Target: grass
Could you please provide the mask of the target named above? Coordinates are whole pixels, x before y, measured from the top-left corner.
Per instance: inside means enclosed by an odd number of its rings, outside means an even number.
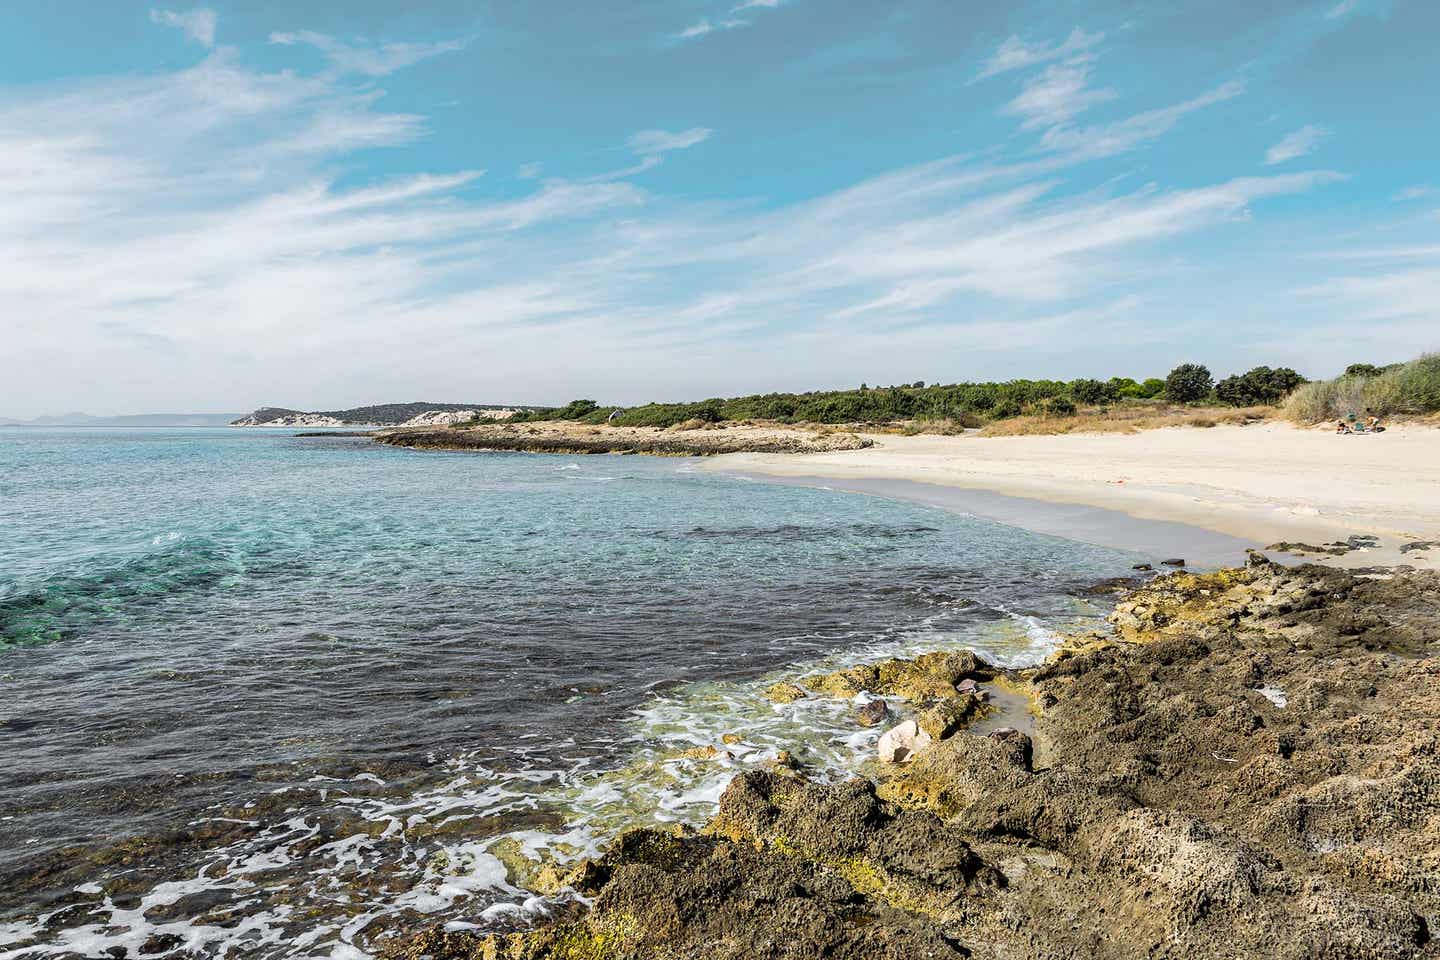
[[[1421,417],[1440,413],[1440,354],[1426,354],[1407,363],[1392,366],[1373,376],[1344,376],[1331,380],[1304,384],[1291,394],[1284,404],[1284,414],[1290,421],[1308,425],[1330,420],[1371,417]]]
[[[979,432],[983,437],[1075,434],[1133,434],[1146,430],[1174,427],[1194,427],[1207,428],[1223,425],[1242,425],[1274,418],[1280,412],[1274,407],[1233,408],[1229,407],[1203,408],[1175,407],[1163,405],[1119,406],[1104,408],[1086,408],[1068,417],[1020,416],[990,423]]]

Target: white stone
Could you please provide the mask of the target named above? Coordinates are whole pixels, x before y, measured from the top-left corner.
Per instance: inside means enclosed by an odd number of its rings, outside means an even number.
[[[919,728],[915,720],[908,720],[891,729],[881,736],[877,747],[880,760],[887,763],[902,763],[911,761],[916,753],[928,747],[932,741],[930,735]]]

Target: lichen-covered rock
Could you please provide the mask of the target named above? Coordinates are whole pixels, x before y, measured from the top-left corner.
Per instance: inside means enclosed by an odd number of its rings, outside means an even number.
[[[763,696],[775,703],[784,704],[792,703],[807,696],[806,691],[798,685],[788,682],[782,681],[771,685],[763,690]]]
[[[966,679],[987,680],[995,675],[995,669],[971,651],[937,651],[911,659],[897,658],[849,667],[829,673],[809,676],[800,680],[805,688],[819,695],[840,698],[851,698],[862,692],[886,696],[892,696],[919,703],[955,697],[958,684]]]
[[[794,771],[751,771],[733,779],[711,824],[701,835],[637,831],[623,835],[605,856],[570,873],[568,884],[594,901],[591,911],[527,933],[490,937],[432,931],[398,948],[394,956],[496,960],[791,960],[958,957],[1017,960],[1150,957],[1171,960],[1440,960],[1440,619],[1440,575],[1408,570],[1377,579],[1319,567],[1279,568],[1258,557],[1245,568],[1212,574],[1172,573],[1133,592],[1116,607],[1114,634],[1072,640],[1055,660],[1036,670],[984,678],[1007,691],[1026,693],[1042,708],[1026,731],[954,732],[915,752],[911,763],[879,769],[880,780],[821,785]],[[946,654],[853,670],[811,687],[842,695],[862,680],[872,693],[910,697],[924,714],[960,697],[956,682],[989,670]],[[1260,693],[1283,688],[1285,707]]]
[[[974,693],[965,693],[938,701],[919,713],[916,719],[917,726],[933,740],[941,740],[953,735],[981,716],[985,712],[984,702]]]

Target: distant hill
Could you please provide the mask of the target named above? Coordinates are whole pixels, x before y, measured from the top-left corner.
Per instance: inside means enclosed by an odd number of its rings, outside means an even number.
[[[95,416],[79,412],[58,415],[49,415],[27,420],[0,418],[0,426],[112,426],[125,427],[226,426],[235,419],[235,414],[194,414],[178,413],[144,414],[113,416]]]
[[[255,426],[271,424],[282,426],[310,425],[321,426],[344,425],[399,425],[427,413],[453,413],[471,411],[500,411],[533,410],[538,408],[496,404],[461,404],[415,401],[417,402],[381,404],[340,410],[318,411],[304,411],[287,408],[263,407],[247,415],[233,420],[231,424],[239,426]]]

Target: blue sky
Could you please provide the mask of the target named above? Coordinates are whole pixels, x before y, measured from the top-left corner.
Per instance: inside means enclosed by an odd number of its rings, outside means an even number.
[[[324,408],[387,400],[561,402],[580,395],[620,403],[908,381],[1162,374],[1178,361],[1205,361],[1221,376],[1262,362],[1326,376],[1354,360],[1395,361],[1440,346],[1440,128],[1434,121],[1440,4],[1399,0],[1216,3],[1061,2],[1007,5],[956,0],[642,0],[611,3],[263,1],[192,6],[60,1],[0,11],[0,415],[246,409],[263,404]]]

